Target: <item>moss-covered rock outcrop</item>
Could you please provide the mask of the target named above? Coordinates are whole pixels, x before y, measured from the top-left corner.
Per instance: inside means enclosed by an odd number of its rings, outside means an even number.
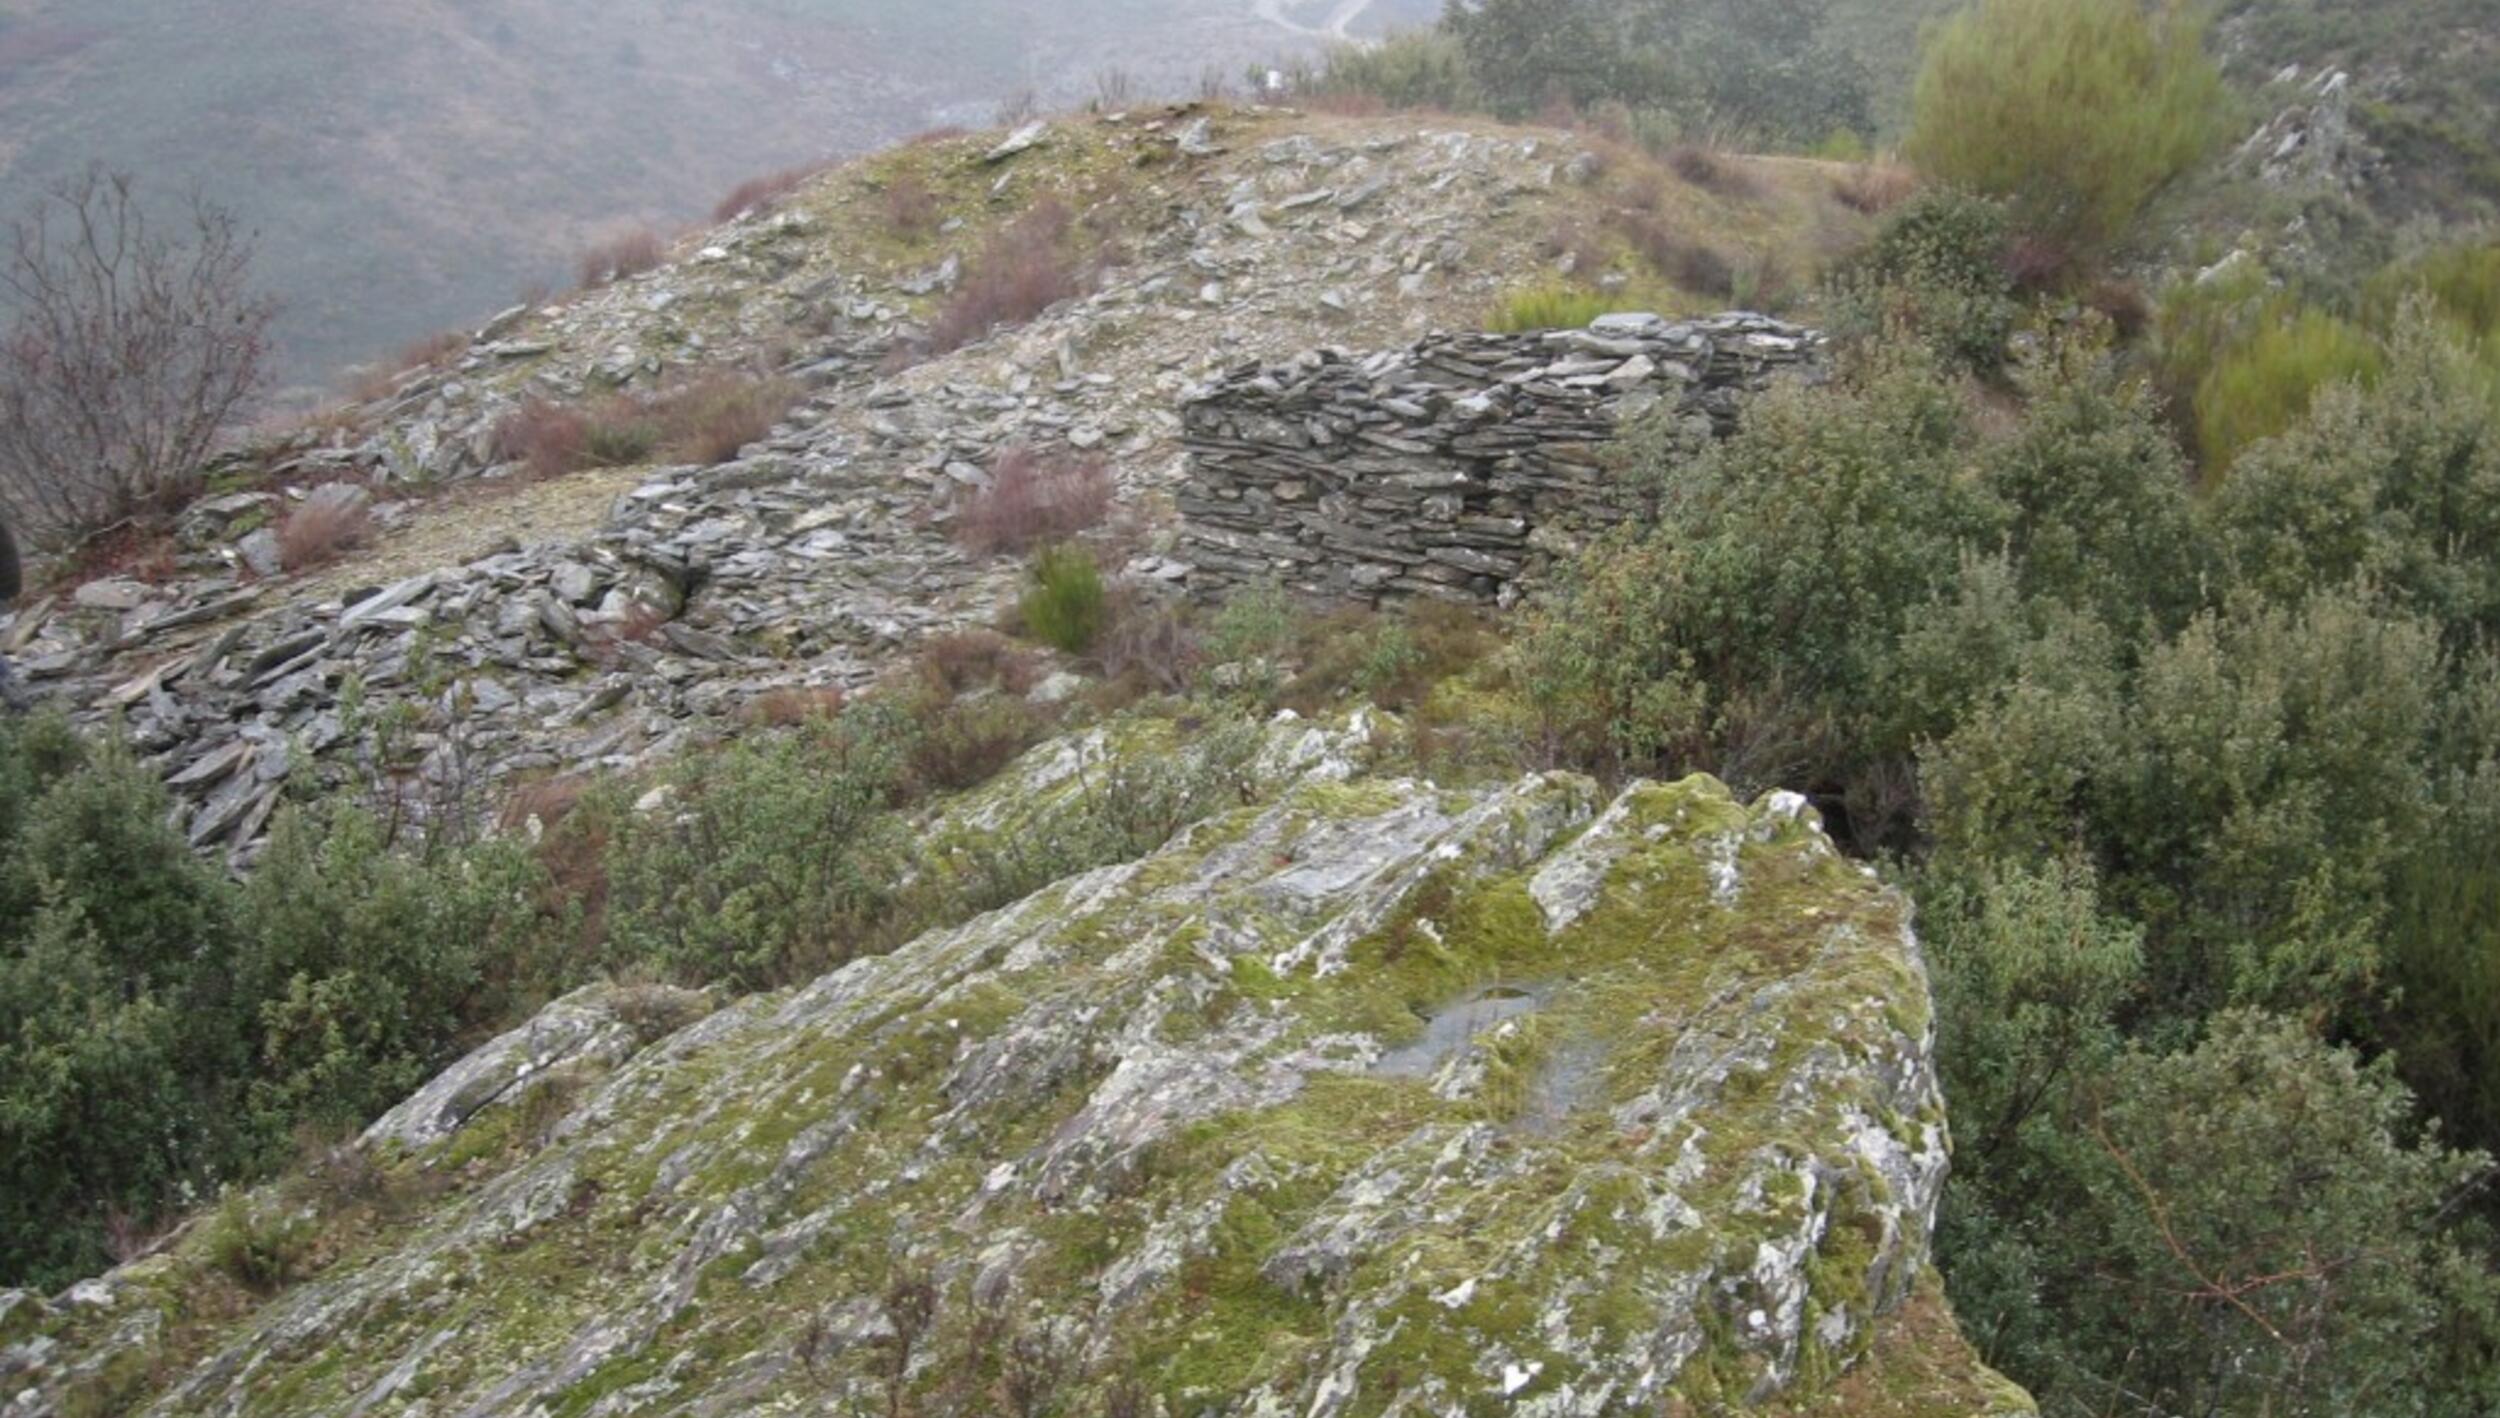
[[[369,1136],[371,1200],[328,1213],[275,1194],[228,1207],[178,1244],[11,1323],[0,1413],[272,1414],[1610,1414],[1739,1410],[2015,1415],[2030,1405],[1968,1355],[1924,1274],[1928,1231],[1948,1160],[1923,969],[1903,898],[1836,854],[1798,799],[1741,805],[1711,780],[1635,787],[1609,801],[1585,779],[1538,775],[1492,791],[1316,773],[1272,803],[1206,821],[1146,860],[1093,872],[795,991],[702,1012],[683,998],[613,988],[566,1000],[424,1107]],[[325,1227],[317,1259],[238,1272],[233,1248],[287,1249],[301,1227]]]

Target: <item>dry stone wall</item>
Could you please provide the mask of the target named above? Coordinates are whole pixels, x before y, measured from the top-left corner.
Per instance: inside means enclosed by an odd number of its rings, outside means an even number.
[[[1272,581],[1298,594],[1375,603],[1415,595],[1508,602],[1555,558],[1637,510],[1639,495],[1609,469],[1606,449],[1632,421],[1665,405],[1695,442],[1731,432],[1744,399],[1778,377],[1819,377],[1825,340],[1816,332],[1754,314],[1673,323],[1656,315],[1608,315],[1586,329],[1512,335],[1437,334],[1409,348],[1362,357],[1318,349],[1277,365],[1244,364],[1192,393],[1183,410],[1190,474],[1177,500],[1184,520],[1180,551],[1194,595]]]

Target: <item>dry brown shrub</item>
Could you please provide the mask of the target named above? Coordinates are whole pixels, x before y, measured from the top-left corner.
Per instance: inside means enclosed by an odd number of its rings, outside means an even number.
[[[1706,146],[1687,143],[1676,145],[1667,155],[1668,166],[1684,181],[1722,196],[1741,199],[1759,196],[1763,190],[1760,180],[1738,160]]]
[[[933,637],[922,645],[911,673],[926,690],[948,699],[990,688],[1019,697],[1029,692],[1040,678],[1034,655],[1003,635],[987,630],[968,630]]]
[[[578,263],[579,285],[585,289],[606,285],[656,268],[666,260],[668,244],[659,233],[648,228],[639,228],[616,236],[593,247],[582,255]]]
[[[559,477],[588,465],[590,419],[583,411],[534,395],[498,422],[492,439],[498,460],[524,463],[533,475],[543,478]]]
[[[1918,187],[1917,175],[1910,169],[1897,163],[1871,163],[1858,166],[1834,181],[1834,197],[1850,209],[1871,216],[1883,215],[1914,196]]]
[[[1637,211],[1616,212],[1613,224],[1654,271],[1681,289],[1694,294],[1723,299],[1735,293],[1737,271],[1729,257],[1709,243],[1693,239],[1656,214]]]
[[[790,196],[812,179],[834,167],[832,162],[821,161],[786,168],[748,179],[731,190],[714,209],[713,218],[716,223],[728,223],[750,214],[765,215],[774,211]]]
[[[2142,337],[2152,323],[2155,312],[2152,302],[2142,285],[2134,281],[2112,278],[2096,282],[2084,297],[2084,303],[2109,321],[2113,330],[2123,341],[2132,342]]]
[[[789,727],[838,717],[848,705],[848,696],[837,686],[794,686],[771,690],[750,701],[741,712],[741,718],[750,725],[761,727]]]
[[[1089,272],[1072,242],[1073,218],[1064,204],[1047,196],[992,237],[972,261],[954,295],[940,309],[927,336],[929,353],[947,353],[983,338],[1002,327],[1026,322],[1054,305],[1084,293]]]
[[[540,779],[518,785],[511,789],[497,818],[499,829],[506,832],[526,831],[530,822],[535,819],[543,831],[553,831],[571,815],[591,790],[591,782],[584,776],[568,774]]]
[[[1125,587],[1114,590],[1108,613],[1108,626],[1099,638],[1094,653],[1106,678],[1114,682],[1133,681],[1162,693],[1178,693],[1188,688],[1201,658],[1201,647],[1180,606],[1167,598],[1150,597]]]
[[[884,185],[879,200],[885,230],[896,239],[916,243],[933,236],[942,221],[942,204],[939,195],[915,174],[904,173],[896,176]]]
[[[990,485],[967,494],[959,507],[954,528],[957,541],[976,555],[1025,552],[1042,543],[1062,541],[1103,524],[1113,500],[1113,479],[1103,459],[1068,453],[1043,453],[1027,445],[1014,445],[993,462]]]
[[[768,436],[774,426],[798,401],[800,391],[786,380],[714,372],[663,391],[650,401],[649,413],[660,431],[660,450],[673,461],[711,466],[734,459],[741,449]]]
[[[294,508],[278,528],[281,566],[292,573],[326,565],[368,541],[373,526],[370,508],[363,500],[345,501],[318,499]]]

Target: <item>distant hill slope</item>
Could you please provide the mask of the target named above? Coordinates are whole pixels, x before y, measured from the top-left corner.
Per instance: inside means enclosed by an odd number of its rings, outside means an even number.
[[[2396,219],[2429,217],[2451,221],[2489,221],[2500,208],[2500,0],[2234,0],[2218,31],[2226,67],[2240,83],[2269,95],[2337,69],[2351,75],[2353,124],[2382,160],[2362,194],[2379,214]]]
[[[1306,42],[1238,0],[728,0],[253,0],[0,0],[0,211],[14,212],[47,182],[99,159],[165,187],[195,184],[262,230],[264,279],[289,301],[283,329],[288,377],[309,380],[441,327],[471,322],[532,284],[566,282],[576,252],[615,228],[642,220],[673,226],[705,214],[726,188],[757,171],[866,150],[928,126],[988,123],[1003,96],[1030,87],[1061,101],[1092,93],[1096,74],[1121,68],[1166,91]]]

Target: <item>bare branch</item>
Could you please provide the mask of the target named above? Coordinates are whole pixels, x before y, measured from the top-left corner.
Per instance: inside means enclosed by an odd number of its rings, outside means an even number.
[[[182,240],[170,241],[152,230],[132,178],[98,168],[55,188],[9,229],[0,258],[0,302],[9,322],[0,337],[0,513],[36,544],[58,546],[113,522],[167,514],[197,491],[200,470],[222,435],[262,386],[275,307],[250,286],[253,243],[225,212],[195,195],[183,202]]]

